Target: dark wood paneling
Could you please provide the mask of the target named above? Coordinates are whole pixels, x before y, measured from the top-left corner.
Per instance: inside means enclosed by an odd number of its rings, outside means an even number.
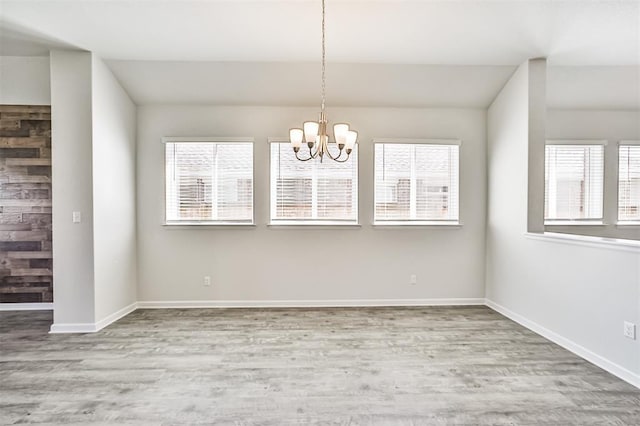
[[[0,105],[0,303],[21,302],[49,302],[53,300],[51,243],[52,235],[51,192],[51,133],[50,106],[30,106]]]
[[[39,149],[31,148],[0,148],[0,158],[32,158],[39,157],[40,154]]]
[[[3,257],[8,254],[5,252],[16,251],[38,251],[42,250],[41,242],[31,241],[33,242],[20,242],[4,241],[0,241],[0,252]]]

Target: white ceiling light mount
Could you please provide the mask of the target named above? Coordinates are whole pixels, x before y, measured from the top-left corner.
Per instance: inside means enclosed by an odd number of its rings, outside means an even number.
[[[321,110],[318,121],[307,121],[303,123],[303,128],[293,128],[289,130],[290,141],[297,159],[301,161],[308,161],[317,158],[322,162],[325,155],[331,159],[338,162],[346,162],[348,159],[357,141],[358,132],[350,129],[349,124],[343,123],[338,123],[334,125],[334,131],[335,143],[338,149],[337,155],[332,155],[329,149],[329,138],[327,132],[327,120],[325,112],[325,94],[326,84],[325,71],[326,67],[325,54],[325,0],[322,0],[322,51],[321,94],[322,98],[321,105]],[[299,157],[299,152],[304,140],[309,150],[309,157]]]

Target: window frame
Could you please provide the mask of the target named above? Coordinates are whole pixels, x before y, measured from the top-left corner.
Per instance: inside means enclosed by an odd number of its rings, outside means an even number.
[[[373,153],[372,157],[373,187],[372,205],[373,211],[373,221],[372,225],[375,227],[385,227],[394,228],[407,226],[412,227],[436,227],[459,228],[463,225],[462,218],[462,169],[461,165],[462,161],[461,152],[463,143],[461,139],[431,139],[409,138],[374,138],[372,141]],[[376,220],[376,149],[376,144],[398,144],[405,145],[409,144],[422,145],[458,145],[458,216],[457,220],[449,219],[424,220],[418,219],[394,220]]]
[[[317,219],[280,219],[274,218],[273,209],[273,200],[277,193],[277,187],[274,192],[274,182],[272,158],[271,152],[272,144],[291,144],[287,138],[277,137],[268,137],[268,144],[269,168],[269,219],[268,226],[273,227],[318,227],[322,228],[333,227],[346,228],[350,227],[357,228],[361,227],[360,220],[360,211],[359,206],[361,198],[360,195],[360,156],[359,143],[356,143],[353,149],[357,156],[358,160],[356,167],[356,173],[357,181],[355,187],[355,191],[357,195],[356,203],[351,207],[355,209],[355,220]],[[318,160],[309,160],[312,161],[320,161]],[[327,161],[334,161],[329,159]]]
[[[253,137],[186,137],[182,136],[178,137],[172,136],[161,138],[163,150],[163,202],[162,225],[166,227],[225,227],[229,226],[234,227],[255,227],[255,141]],[[167,164],[166,143],[212,143],[221,144],[250,143],[252,146],[252,174],[251,203],[251,217],[250,221],[240,220],[235,221],[225,220],[197,220],[171,221],[167,220]]]
[[[605,214],[606,170],[606,161],[608,140],[600,139],[546,139],[544,146],[544,172],[543,177],[545,178],[543,183],[543,226],[602,226],[606,225],[605,218]],[[572,146],[583,146],[594,145],[602,147],[602,199],[601,201],[602,209],[600,218],[568,219],[548,219],[544,217],[544,213],[546,210],[546,203],[547,199],[546,194],[547,190],[546,185],[546,174],[547,170],[546,157],[546,147],[549,145]]]
[[[625,146],[636,146],[640,150],[640,140],[620,140],[617,145],[616,152],[617,157],[616,160],[616,214],[616,226],[621,227],[636,227],[640,226],[640,219],[634,220],[621,220],[620,217],[620,155],[620,149]]]

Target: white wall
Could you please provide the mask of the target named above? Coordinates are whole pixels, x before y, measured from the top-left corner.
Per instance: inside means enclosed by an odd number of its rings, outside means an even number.
[[[636,239],[640,240],[640,227],[617,227],[617,205],[618,183],[617,179],[618,157],[618,141],[623,140],[640,140],[640,111],[636,110],[562,110],[554,109],[547,112],[547,139],[600,139],[608,141],[605,151],[604,222],[606,226],[546,226],[547,231],[601,236],[617,238]]]
[[[503,311],[537,325],[581,347],[593,355],[591,359],[605,360],[601,363],[640,384],[640,343],[623,337],[622,330],[623,320],[639,323],[640,289],[640,253],[601,247],[589,247],[536,239],[527,238],[527,203],[529,120],[529,62],[521,65],[488,110],[488,179],[487,262],[486,297],[493,303],[497,304]]]
[[[93,215],[92,164],[92,109],[91,54],[85,52],[51,51],[52,133],[52,187],[53,209],[53,271],[54,293],[54,324],[94,323],[94,315]],[[72,223],[72,211],[81,211],[82,223]]]
[[[637,65],[593,66],[548,66],[547,107],[553,110],[608,110],[612,111],[635,110],[640,109],[640,75]]]
[[[484,241],[486,197],[485,130],[486,111],[479,109],[416,109],[338,108],[328,110],[328,119],[349,121],[360,133],[359,206],[362,228],[278,228],[265,226],[269,218],[269,174],[268,137],[286,136],[289,128],[317,116],[316,108],[172,106],[141,106],[138,111],[138,217],[139,301],[218,300],[265,301],[274,300],[332,300],[454,298],[482,298],[484,294]],[[254,136],[256,228],[177,228],[163,227],[164,152],[161,140],[162,136]],[[461,153],[461,220],[465,223],[460,229],[407,227],[401,228],[373,228],[373,153],[371,139],[380,137],[423,138],[460,138],[463,142]],[[212,277],[213,285],[207,288],[202,285],[205,274]],[[418,285],[408,285],[410,274],[417,274]]]
[[[108,65],[135,102],[140,105],[177,104],[243,106],[275,105],[280,106],[313,107],[318,106],[318,86],[319,70],[317,62],[292,62],[290,58],[285,62],[220,62],[200,61],[196,62],[172,61],[107,61]],[[444,108],[486,108],[516,68],[512,66],[465,66],[357,63],[337,63],[332,61],[330,67],[330,78],[327,83],[326,93],[332,107],[361,107]],[[225,84],[211,84],[212,81]]]
[[[136,108],[101,59],[88,52],[70,51],[51,51],[52,110],[52,148],[53,224],[54,320],[52,332],[93,331],[102,323],[136,301],[137,272],[136,267],[135,160]],[[81,213],[81,223],[72,223],[72,214],[75,210]]]
[[[51,101],[50,72],[49,65],[49,57],[5,56],[0,56],[0,104],[15,105],[50,105]]]
[[[136,254],[135,169],[136,107],[102,60],[94,55],[92,65],[93,161],[94,260],[95,276],[95,320],[99,321],[116,312],[136,302],[137,261]]]

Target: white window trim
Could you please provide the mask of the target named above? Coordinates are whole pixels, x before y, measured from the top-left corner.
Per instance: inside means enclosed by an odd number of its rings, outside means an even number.
[[[463,226],[462,222],[453,220],[405,220],[407,221],[399,220],[391,220],[387,221],[374,221],[371,226],[380,227],[405,227],[403,226],[412,227],[436,227],[455,228],[459,228]]]
[[[407,138],[375,138],[371,140],[373,144],[381,143],[388,144],[417,144],[440,145],[455,145],[462,146],[462,140],[458,139],[429,139]]]
[[[255,149],[253,149],[252,186],[252,217],[250,221],[168,221],[166,215],[167,210],[166,199],[167,188],[166,163],[166,150],[163,148],[163,192],[162,196],[163,200],[163,204],[161,226],[168,228],[179,228],[186,229],[194,227],[206,227],[210,228],[223,227],[255,227]],[[204,143],[208,142],[213,143],[248,143],[255,144],[254,138],[249,136],[243,137],[217,137],[197,136],[193,137],[183,136],[166,136],[161,138],[161,143],[164,145],[168,143]]]
[[[375,144],[410,144],[433,145],[453,145],[462,146],[462,140],[458,139],[431,139],[409,138],[372,138],[373,152],[372,158],[373,178],[373,189],[374,193],[373,200],[373,215],[374,219],[372,223],[373,227],[387,227],[391,228],[408,226],[421,227],[435,227],[458,228],[462,227],[461,196],[461,184],[462,168],[460,167],[461,161],[460,150],[458,154],[458,220],[413,220],[409,219],[405,220],[376,220],[375,217],[376,202],[375,197]]]
[[[267,227],[282,228],[340,228],[338,229],[347,228],[361,228],[361,224],[350,221],[341,221],[329,220],[325,221],[305,220],[278,220],[267,223]]]
[[[600,139],[548,139],[545,143],[545,151],[547,145],[563,145],[567,146],[576,145],[596,145],[603,146],[603,201],[602,210],[603,218],[575,219],[543,219],[543,226],[604,226],[608,225],[604,221],[605,208],[604,201],[605,183],[606,173],[605,169],[606,165],[606,147],[608,144],[608,140]]]
[[[545,145],[597,145],[608,146],[608,140],[602,139],[547,139]]]
[[[636,220],[631,220],[623,221],[625,220],[620,220],[616,222],[616,227],[640,227],[640,221]]]
[[[206,142],[217,143],[232,143],[236,142],[241,143],[254,143],[255,141],[253,137],[201,137],[178,137],[171,136],[167,137],[162,137],[161,139],[163,144],[170,143],[183,143],[187,142],[202,143]]]
[[[277,191],[272,174],[271,153],[271,144],[275,143],[282,144],[290,144],[289,138],[281,137],[268,137],[267,140],[269,147],[269,185],[270,189],[269,198],[269,221],[266,226],[273,227],[288,227],[292,228],[307,227],[318,227],[322,228],[331,227],[341,227],[339,228],[352,227],[357,228],[361,227],[360,220],[360,212],[359,208],[360,200],[360,169],[359,144],[356,144],[358,159],[358,163],[356,172],[357,178],[357,184],[355,189],[357,194],[357,203],[355,204],[356,220],[340,220],[330,219],[326,220],[310,219],[273,219],[272,198]],[[305,142],[302,146],[306,146]]]
[[[236,228],[249,227],[254,227],[258,226],[254,223],[244,222],[224,222],[190,221],[185,221],[181,222],[171,222],[162,224],[163,227],[172,228],[181,228],[185,229],[197,227],[209,228],[224,227]]]
[[[605,220],[592,219],[548,219],[544,221],[544,226],[604,226],[608,225],[603,221]]]
[[[616,154],[618,157],[618,162],[616,165],[616,211],[615,213],[617,221],[616,222],[616,227],[631,227],[640,226],[640,220],[621,220],[619,215],[620,201],[620,174],[619,161],[620,148],[626,146],[640,146],[640,140],[619,140],[618,143],[618,148]]]

